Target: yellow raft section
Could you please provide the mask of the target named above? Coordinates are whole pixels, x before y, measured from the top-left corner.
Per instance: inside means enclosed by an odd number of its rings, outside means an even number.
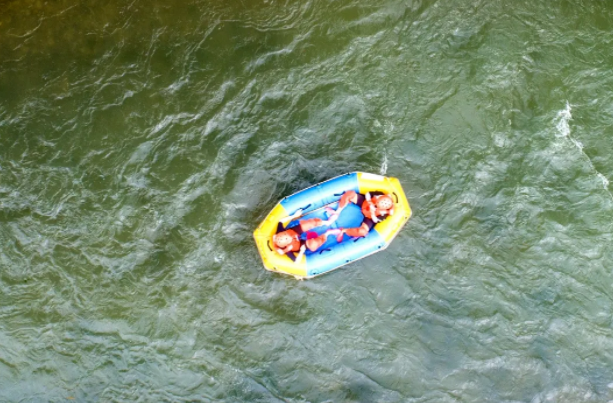
[[[385,220],[376,224],[372,230],[377,232],[385,239],[387,247],[412,215],[411,209],[399,180],[396,178],[360,172],[356,172],[358,180],[359,193],[363,194],[376,191],[387,193],[397,196],[394,214]],[[297,278],[308,278],[305,255],[301,258],[299,262],[295,262],[285,255],[280,255],[272,249],[272,236],[276,233],[279,222],[290,215],[279,202],[256,229],[253,234],[257,247],[265,268],[270,271],[283,273],[295,276]]]

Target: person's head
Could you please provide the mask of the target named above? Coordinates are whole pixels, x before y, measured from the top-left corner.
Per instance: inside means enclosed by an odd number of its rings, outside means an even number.
[[[280,233],[273,235],[273,241],[276,246],[280,248],[284,248],[291,244],[293,240],[292,236],[286,232],[280,232]]]
[[[379,197],[378,197],[376,201],[376,205],[378,209],[384,210],[388,210],[392,209],[394,204],[392,198],[388,195],[383,195]]]

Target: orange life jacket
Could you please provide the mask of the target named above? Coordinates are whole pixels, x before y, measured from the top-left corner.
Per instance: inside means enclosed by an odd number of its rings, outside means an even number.
[[[372,216],[370,206],[372,205],[374,208],[376,217],[384,216],[389,214],[390,210],[384,209],[380,209],[376,207],[377,199],[386,195],[381,195],[379,196],[374,196],[369,200],[365,200],[362,205],[362,214],[367,218],[372,220]]]
[[[299,250],[301,245],[301,243],[298,235],[294,230],[290,229],[283,231],[292,237],[292,243],[284,248],[280,248],[275,244],[273,239],[273,244],[275,247],[275,249],[279,249],[283,251],[283,253],[295,252]]]

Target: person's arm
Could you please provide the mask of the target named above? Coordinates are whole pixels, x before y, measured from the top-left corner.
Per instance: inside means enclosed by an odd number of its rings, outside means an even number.
[[[293,214],[292,215],[281,219],[280,221],[283,225],[284,227],[296,218],[300,217],[302,215],[303,211],[304,210],[300,209]]]
[[[375,205],[373,204],[375,203],[370,203],[369,206],[369,210],[371,215],[371,219],[376,223],[380,221],[378,219],[377,216],[377,210]]]
[[[299,254],[297,256],[295,260],[296,265],[297,264],[299,263],[301,259],[304,254],[306,247],[305,245],[302,245],[300,248]]]
[[[388,215],[392,216],[394,214],[394,210],[395,206],[393,203],[391,209],[390,208],[387,212]],[[387,196],[392,200],[392,204],[393,202],[392,194],[387,194]]]

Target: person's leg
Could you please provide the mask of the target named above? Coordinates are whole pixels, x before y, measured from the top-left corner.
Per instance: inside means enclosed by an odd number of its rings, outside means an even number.
[[[301,227],[301,232],[305,232],[317,227],[328,224],[327,223],[327,221],[325,221],[319,218],[311,218],[313,219],[300,220],[299,225],[300,229]]]
[[[373,220],[366,218],[365,218],[360,227],[343,229],[344,233],[351,237],[363,237],[367,235],[369,231],[373,228],[374,224]]]
[[[308,249],[312,252],[314,252],[318,249],[326,242],[327,238],[327,234],[326,233],[319,236],[315,236],[311,238],[306,240],[306,245]]]
[[[360,194],[356,195],[358,196],[355,204],[360,207],[361,207],[366,198],[365,197],[364,195]]]
[[[340,198],[339,205],[335,211],[328,210],[330,215],[328,220],[323,220],[319,218],[315,218],[302,220],[299,221],[299,228],[301,229],[301,233],[309,231],[314,228],[326,225],[330,225],[337,219],[341,212],[350,202],[358,205],[358,206],[362,204],[365,199],[363,195],[359,194],[352,190],[345,192]]]
[[[337,241],[338,243],[342,242],[343,237],[343,233],[342,229],[338,228],[336,229],[330,229],[326,231],[324,235],[327,237],[327,236],[332,235],[336,236]]]
[[[360,227],[350,228],[344,229],[344,233],[351,237],[363,237],[369,232],[368,227],[366,224],[362,223]]]
[[[344,192],[340,199],[339,204],[337,210],[339,213],[351,202],[355,204],[357,203],[358,194],[354,191],[353,190],[349,190],[349,191]]]
[[[336,210],[326,206],[326,210],[328,214],[328,225],[336,221],[340,215],[343,209],[350,203],[357,204],[355,205],[361,206],[361,204],[365,199],[363,195],[359,194],[352,190],[350,191],[346,191],[341,197]]]

